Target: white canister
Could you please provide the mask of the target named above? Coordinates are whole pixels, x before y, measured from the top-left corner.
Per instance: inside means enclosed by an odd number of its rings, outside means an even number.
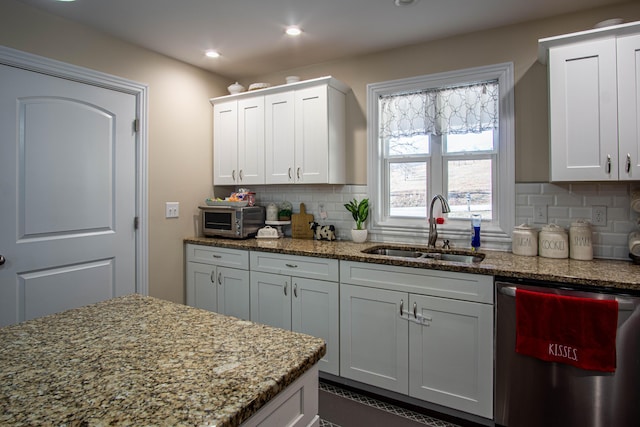
[[[567,258],[569,253],[569,246],[568,235],[565,229],[555,224],[550,224],[543,227],[539,234],[539,240],[538,244],[540,256],[550,258]]]
[[[522,224],[514,228],[512,236],[512,252],[517,255],[528,256],[536,256],[538,253],[538,230],[527,224]]]
[[[590,222],[581,219],[572,223],[569,231],[570,251],[570,258],[578,260],[593,260],[592,231]]]
[[[636,257],[640,257],[640,231],[634,231],[629,234],[628,239],[629,253]]]
[[[278,219],[278,214],[279,210],[276,204],[275,203],[271,203],[267,206],[266,213],[266,220],[269,221],[277,221]]]

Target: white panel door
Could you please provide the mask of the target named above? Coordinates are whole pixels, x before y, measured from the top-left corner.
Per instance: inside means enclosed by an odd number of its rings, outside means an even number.
[[[256,185],[265,183],[265,161],[264,157],[265,147],[265,136],[264,97],[260,96],[255,98],[249,98],[238,101],[238,172],[237,183],[243,185]]]
[[[408,322],[400,316],[401,307],[408,308],[408,294],[401,292],[343,284],[341,283],[340,293],[340,375],[344,377],[400,393],[408,394]]]
[[[617,38],[618,77],[619,158],[619,180],[640,180],[640,35],[631,35]]]
[[[493,305],[465,301],[416,295],[411,295],[410,307],[416,307],[416,311],[424,319],[422,323],[409,322],[409,360],[410,368],[409,393],[412,397],[493,419]]]
[[[618,180],[618,174],[616,53],[615,38],[581,43],[554,48],[549,51],[550,116],[551,160],[551,181],[561,181]]]
[[[7,260],[0,268],[0,326],[9,324],[121,295],[136,292],[135,267],[136,261],[134,219],[136,211],[136,137],[133,124],[136,117],[136,99],[133,95],[6,66],[0,66],[0,252]]]
[[[214,105],[214,113],[213,166],[213,185],[235,185],[237,181],[238,145],[238,124],[237,101],[230,101],[223,103]]]
[[[215,283],[216,271],[216,267],[211,265],[192,262],[188,262],[186,266],[186,297],[188,305],[210,311],[216,312],[218,307],[217,292],[217,288]]]
[[[250,292],[249,271],[223,267],[217,267],[218,303],[217,312],[242,319],[246,320],[250,320]]]

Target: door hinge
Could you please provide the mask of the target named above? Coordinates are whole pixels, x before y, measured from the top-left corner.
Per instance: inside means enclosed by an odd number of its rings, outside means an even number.
[[[135,119],[133,122],[133,129],[135,133],[139,132],[140,124],[140,123],[139,119]]]
[[[134,217],[134,228],[136,231],[139,227],[139,217],[135,216],[137,217]]]

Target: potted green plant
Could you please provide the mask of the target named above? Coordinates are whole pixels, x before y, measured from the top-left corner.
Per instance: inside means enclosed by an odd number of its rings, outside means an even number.
[[[351,230],[352,240],[359,243],[366,241],[367,237],[367,229],[363,227],[364,222],[367,220],[369,212],[369,199],[365,198],[358,202],[355,198],[348,203],[344,204],[344,207],[351,213],[356,225],[356,228]]]

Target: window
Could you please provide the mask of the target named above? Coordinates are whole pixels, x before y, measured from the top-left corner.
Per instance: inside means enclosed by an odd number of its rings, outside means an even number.
[[[451,210],[444,223],[438,227],[439,234],[449,239],[467,239],[469,234],[469,220],[472,213],[480,213],[482,217],[483,242],[508,242],[514,220],[515,192],[513,118],[513,65],[510,63],[372,84],[368,85],[369,148],[368,177],[372,210],[370,232],[380,237],[389,235],[426,238],[430,204],[434,195],[441,194],[448,200]],[[441,216],[437,202],[434,217]]]

